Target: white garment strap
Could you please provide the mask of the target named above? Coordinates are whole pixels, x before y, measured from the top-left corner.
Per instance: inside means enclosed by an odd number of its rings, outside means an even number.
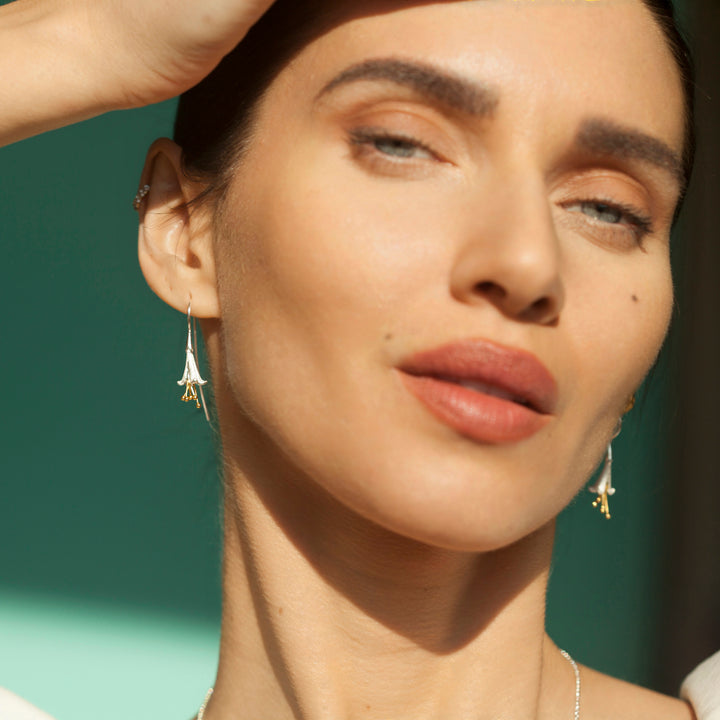
[[[698,720],[720,720],[720,651],[706,660],[687,676],[681,687],[680,696],[691,703],[696,714]]]
[[[3,720],[53,720],[50,716],[31,705],[16,695],[3,688],[0,688],[0,717]]]

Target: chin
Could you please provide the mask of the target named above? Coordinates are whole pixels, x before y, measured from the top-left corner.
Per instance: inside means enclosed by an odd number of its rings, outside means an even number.
[[[446,452],[441,459],[417,453],[413,462],[404,462],[402,474],[386,472],[376,464],[372,474],[360,472],[354,493],[339,492],[337,499],[364,518],[397,535],[434,547],[457,552],[491,552],[514,544],[551,523],[570,499],[542,478],[530,477],[510,463],[487,462],[480,464],[466,453],[455,457]],[[528,486],[530,478],[534,486],[549,488],[540,498]]]
[[[439,513],[433,517],[420,518],[416,517],[399,519],[387,518],[380,519],[386,529],[406,538],[442,550],[464,553],[485,553],[497,551],[514,545],[533,534],[554,521],[554,517],[540,521],[528,518],[509,518],[489,517],[481,513],[469,520],[460,513],[456,516],[447,517]]]

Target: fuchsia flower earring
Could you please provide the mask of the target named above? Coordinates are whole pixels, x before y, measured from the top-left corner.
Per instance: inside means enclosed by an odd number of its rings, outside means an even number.
[[[196,344],[196,333],[195,320],[191,314],[191,303],[188,301],[187,318],[187,334],[185,366],[182,378],[176,383],[181,386],[185,384],[185,391],[181,399],[185,402],[195,401],[197,409],[201,408],[201,399],[206,418],[209,423],[209,417],[202,388],[207,382],[201,376],[198,366],[194,348],[194,344]],[[200,393],[200,397],[198,397],[198,389]]]
[[[592,503],[593,507],[599,507],[601,513],[605,515],[606,519],[611,519],[608,497],[614,494],[616,490],[612,485],[612,441],[620,434],[622,422],[622,417],[618,422],[616,430],[610,443],[608,443],[605,458],[601,472],[597,482],[587,489],[598,497]],[[633,394],[627,404],[623,414],[625,414],[634,408],[635,401],[635,395]]]

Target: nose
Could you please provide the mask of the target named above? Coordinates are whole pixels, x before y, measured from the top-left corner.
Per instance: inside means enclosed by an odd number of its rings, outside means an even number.
[[[457,252],[450,279],[451,293],[459,301],[470,304],[490,303],[507,316],[519,321],[547,325],[554,324],[558,319],[564,303],[564,290],[561,273],[561,259],[560,246],[546,192],[542,181],[530,182],[525,181],[522,189],[519,183],[505,182],[501,190],[482,194],[479,203],[476,195],[472,208],[467,215],[470,219],[463,229],[464,237]]]

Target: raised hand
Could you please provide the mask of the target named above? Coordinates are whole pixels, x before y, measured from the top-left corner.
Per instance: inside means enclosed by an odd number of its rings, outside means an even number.
[[[173,97],[197,83],[218,64],[271,4],[273,0],[18,0],[0,8],[0,145],[111,110],[141,106]]]

